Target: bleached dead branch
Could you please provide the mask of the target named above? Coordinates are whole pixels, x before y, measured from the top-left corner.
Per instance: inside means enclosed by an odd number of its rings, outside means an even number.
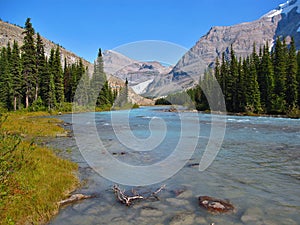
[[[136,190],[132,189],[132,196],[125,194],[125,190],[121,190],[119,186],[115,184],[113,187],[113,190],[115,194],[117,199],[122,203],[127,205],[127,206],[131,205],[132,201],[137,200],[146,199],[144,200],[151,198],[149,197],[154,197],[157,199],[158,199],[157,194],[162,191],[165,187],[166,185],[161,186],[161,187],[154,192],[152,193],[148,196],[143,196],[139,194],[138,193]]]

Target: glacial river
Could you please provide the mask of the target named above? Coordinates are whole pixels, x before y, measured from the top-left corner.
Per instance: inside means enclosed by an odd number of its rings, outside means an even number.
[[[166,107],[141,107],[143,108],[126,111],[75,114],[72,122],[72,115],[63,115],[59,117],[67,123],[78,123],[79,131],[86,135],[92,130],[90,121],[95,120],[97,129],[103,148],[116,159],[129,165],[140,166],[152,165],[165,159],[173,152],[181,138],[186,142],[184,146],[195,150],[176,174],[158,183],[141,187],[134,187],[120,184],[120,188],[125,189],[129,195],[132,188],[140,194],[145,196],[156,190],[162,185],[166,185],[165,189],[158,193],[159,200],[155,199],[136,201],[130,206],[126,206],[118,202],[112,190],[112,186],[116,183],[100,175],[92,169],[83,157],[74,138],[57,138],[48,144],[58,149],[62,149],[59,154],[79,164],[79,177],[82,182],[81,187],[75,192],[96,196],[61,208],[60,212],[50,221],[50,225],[85,225],[108,224],[207,224],[215,223],[216,225],[241,224],[292,225],[300,224],[300,120],[282,118],[262,117],[219,116],[226,121],[225,135],[220,150],[210,166],[205,171],[199,171],[199,162],[205,151],[209,140],[211,129],[211,115],[207,114],[191,112],[183,112],[185,120],[193,127],[198,124],[200,128],[199,134],[195,129],[187,130],[188,134],[182,136],[182,119],[177,112],[165,112]],[[130,139],[125,143],[119,139],[114,130],[118,125],[111,120],[111,113],[121,115],[129,115],[130,130],[137,138],[146,140],[150,135],[160,135],[155,124],[149,127],[149,122],[160,117],[159,124],[162,120],[165,126],[157,126],[166,129],[164,139],[151,151],[137,151],[131,149]],[[224,214],[213,214],[198,206],[198,196],[204,195],[229,200],[235,207],[235,212]],[[116,169],[112,174],[127,174]],[[101,151],[100,146],[94,145],[92,147]],[[194,147],[195,134],[197,142]],[[71,125],[65,127],[71,130]],[[191,142],[187,139],[192,136]],[[113,163],[110,168],[115,168]],[[163,169],[160,174],[165,174]]]

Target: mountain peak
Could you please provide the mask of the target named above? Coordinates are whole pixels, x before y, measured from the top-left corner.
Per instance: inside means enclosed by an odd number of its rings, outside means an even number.
[[[297,12],[300,13],[300,1],[296,0],[290,0],[286,2],[279,5],[276,9],[272,10],[263,16],[264,17],[272,18],[273,17],[282,14],[287,14],[291,11],[296,7],[297,7]]]

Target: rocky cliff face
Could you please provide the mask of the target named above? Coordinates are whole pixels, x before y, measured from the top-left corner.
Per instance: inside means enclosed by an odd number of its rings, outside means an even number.
[[[6,47],[8,42],[10,42],[11,46],[12,46],[14,40],[18,42],[19,46],[23,45],[23,34],[24,29],[20,27],[1,21],[0,22],[0,47],[4,46]],[[70,64],[78,62],[80,58],[82,59],[83,64],[89,68],[89,70],[90,74],[93,70],[93,64],[84,59],[69,51],[62,47],[60,49],[61,53],[62,65],[64,65],[64,61],[65,57],[67,61]],[[43,37],[42,36],[42,40],[44,44],[45,52],[46,56],[49,57],[51,49],[53,48],[55,49],[57,45],[54,43]]]
[[[209,32],[198,41],[195,46],[190,49],[179,61],[173,69],[168,75],[157,77],[154,81],[148,88],[147,93],[153,96],[158,96],[165,95],[169,93],[186,89],[191,87],[197,83],[200,76],[209,65],[213,65],[216,57],[220,57],[223,52],[229,52],[230,45],[232,44],[237,56],[243,57],[251,54],[253,47],[253,43],[255,43],[257,48],[261,45],[268,43],[271,48],[277,36],[290,37],[294,36],[297,49],[300,49],[300,0],[293,0],[281,5],[276,9],[266,14],[256,21],[223,27],[217,26],[211,28]]]

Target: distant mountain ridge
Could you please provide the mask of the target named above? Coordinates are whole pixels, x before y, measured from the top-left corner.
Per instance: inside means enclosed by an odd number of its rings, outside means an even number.
[[[124,81],[127,79],[131,88],[138,94],[143,94],[147,91],[147,86],[158,76],[161,74],[166,74],[171,71],[172,67],[166,67],[155,61],[151,62],[141,62],[127,57],[117,52],[111,50],[103,51],[104,71],[108,74],[110,74],[123,80]]]
[[[280,5],[275,9],[264,15],[256,21],[238,24],[231,26],[218,26],[212,27],[208,33],[199,39],[199,41],[180,59],[176,65],[168,75],[157,77],[149,86],[146,93],[151,96],[162,96],[170,93],[187,89],[194,86],[198,82],[199,78],[204,72],[209,65],[213,65],[216,57],[220,57],[223,52],[229,52],[230,45],[232,45],[238,57],[244,57],[252,53],[254,42],[256,45],[257,49],[268,42],[270,47],[272,47],[275,41],[276,37],[294,37],[297,50],[300,50],[300,0],[292,0]]]

